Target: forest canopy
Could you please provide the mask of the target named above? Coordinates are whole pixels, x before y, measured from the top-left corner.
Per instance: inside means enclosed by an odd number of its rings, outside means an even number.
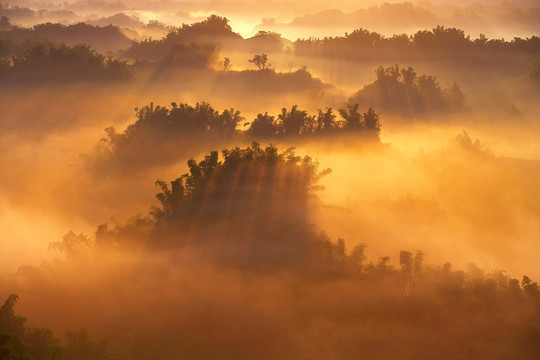
[[[430,30],[419,30],[412,35],[398,34],[389,37],[361,28],[345,34],[345,36],[318,38],[299,39],[294,42],[295,53],[304,56],[320,56],[332,58],[338,57],[359,60],[391,60],[410,61],[414,59],[435,60],[459,60],[468,63],[478,60],[494,62],[493,55],[513,57],[518,54],[535,55],[540,48],[540,37],[534,36],[524,39],[517,37],[509,41],[502,39],[489,39],[482,34],[474,40],[461,29],[438,26]]]
[[[120,166],[130,165],[134,162],[144,163],[149,162],[167,162],[175,158],[171,150],[178,150],[188,143],[193,147],[200,147],[202,142],[233,139],[251,141],[255,140],[303,138],[310,137],[322,139],[328,136],[347,134],[359,136],[366,142],[379,142],[379,136],[382,125],[378,114],[370,107],[365,112],[359,111],[359,104],[349,105],[335,113],[333,109],[318,110],[316,114],[310,115],[296,105],[291,106],[290,110],[284,107],[277,116],[260,113],[251,121],[246,121],[239,111],[231,108],[219,112],[209,104],[204,102],[193,105],[172,102],[170,107],[151,104],[135,109],[136,121],[120,133],[113,127],[106,128],[106,137],[102,141],[97,161],[112,161]],[[195,140],[200,143],[190,143]],[[152,149],[151,154],[146,149]]]
[[[216,47],[224,42],[236,42],[243,39],[240,35],[233,32],[230,26],[228,18],[211,15],[206,20],[192,24],[183,24],[182,26],[172,28],[162,39],[156,40],[149,38],[143,41],[134,41],[130,47],[121,53],[122,55],[129,58],[143,60],[157,60],[168,56],[177,49],[181,49],[185,47],[203,46],[212,45]]]
[[[358,103],[364,106],[372,106],[408,116],[418,115],[433,112],[456,112],[465,110],[467,107],[464,94],[457,83],[453,82],[448,88],[442,89],[435,76],[428,75],[418,75],[412,67],[403,68],[397,65],[388,67],[378,67],[375,72],[377,79],[372,83],[365,86],[348,100],[352,104]]]
[[[112,57],[107,57],[91,49],[89,45],[82,44],[69,46],[64,43],[56,44],[49,42],[38,42],[26,51],[12,58],[11,62],[5,60],[0,68],[0,76],[12,81],[32,82],[49,81],[80,81],[84,80],[99,81],[109,81],[130,79],[132,73],[126,62]]]
[[[156,196],[162,206],[151,211],[153,226],[145,242],[150,247],[182,247],[189,246],[199,250],[203,249],[206,256],[243,266],[249,263],[250,268],[281,266],[301,268],[313,262],[321,243],[330,244],[325,235],[307,223],[306,217],[310,200],[318,189],[317,182],[323,176],[329,173],[329,169],[319,171],[319,164],[307,156],[303,157],[297,156],[291,148],[281,153],[274,144],[263,148],[256,142],[245,148],[235,147],[222,150],[220,156],[216,150],[206,154],[201,162],[191,159],[187,162],[189,172],[168,183],[161,180],[155,182],[161,191]],[[105,244],[122,238],[123,226],[111,230],[105,225],[100,227],[96,241]],[[142,226],[146,227],[147,222],[141,222]]]
[[[373,5],[356,11],[355,2],[252,1],[124,2],[105,0],[54,1],[45,8],[34,0],[26,0],[26,6],[0,4],[0,232],[0,360],[172,360],[187,359],[238,360],[365,359],[396,360],[540,360],[540,278],[538,236],[540,232],[540,132],[538,92],[540,81],[540,8],[531,0],[500,4],[487,0],[475,4],[434,2]]]

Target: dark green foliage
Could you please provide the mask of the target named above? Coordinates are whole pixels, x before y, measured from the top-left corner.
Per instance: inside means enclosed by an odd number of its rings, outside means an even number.
[[[0,309],[0,360],[47,360],[62,359],[62,350],[57,339],[54,338],[52,331],[48,329],[32,328],[24,328],[25,318],[15,315],[14,307],[19,296],[11,294]]]
[[[33,360],[29,353],[28,348],[23,342],[20,336],[10,334],[2,333],[0,331],[0,359],[13,360]]]
[[[25,318],[20,317],[15,315],[14,307],[19,298],[16,294],[11,294],[5,302],[0,309],[0,333],[6,333],[21,336],[24,334],[24,326]]]
[[[381,66],[376,70],[377,80],[373,83],[366,86],[350,98],[348,102],[378,107],[410,116],[431,112],[448,112],[465,110],[465,96],[455,81],[446,89],[441,89],[436,77],[425,75],[418,76],[413,68],[401,69],[396,65],[385,68]],[[368,113],[368,125],[377,129],[377,121]]]
[[[28,81],[68,81],[95,80],[108,81],[126,79],[130,77],[131,73],[126,62],[99,54],[87,45],[81,44],[70,47],[63,43],[59,45],[51,43],[39,42],[23,53],[13,57],[11,66],[4,71],[4,76],[14,79]]]
[[[24,339],[30,350],[30,353],[33,359],[38,360],[47,360],[61,357],[62,350],[50,329],[28,328],[25,333]]]

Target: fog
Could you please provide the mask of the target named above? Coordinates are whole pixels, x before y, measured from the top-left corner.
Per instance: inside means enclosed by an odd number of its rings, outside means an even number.
[[[293,40],[300,37],[319,36],[337,36],[361,27],[388,35],[403,33],[409,34],[419,29],[431,28],[437,25],[460,28],[476,36],[481,33],[489,37],[502,38],[524,37],[538,32],[538,6],[532,1],[505,2],[495,1],[464,2],[386,1],[340,1],[330,4],[325,1],[311,1],[309,8],[301,1],[163,1],[150,3],[142,1],[103,1],[49,2],[46,7],[41,1],[27,1],[4,5],[0,13],[12,19],[13,24],[29,26],[50,21],[71,24],[83,21],[104,26],[111,24],[126,28],[137,28],[132,35],[136,37],[135,33],[153,35],[139,26],[154,21],[171,26],[204,20],[208,15],[215,14],[228,17],[232,21],[234,31],[246,36],[252,36],[259,30],[277,31],[286,37]],[[162,34],[153,32],[154,37]]]
[[[529,269],[537,271],[536,260],[539,253],[535,242],[538,232],[538,225],[535,215],[538,208],[538,198],[532,195],[539,164],[537,159],[525,159],[510,157],[490,148],[483,151],[480,146],[469,149],[458,141],[445,137],[451,134],[451,129],[440,131],[422,129],[420,134],[408,130],[406,143],[398,147],[393,146],[375,151],[361,151],[361,158],[354,154],[337,152],[333,154],[323,151],[317,158],[333,164],[333,174],[328,177],[325,194],[326,204],[320,208],[317,223],[331,234],[355,241],[360,237],[370,245],[374,255],[381,256],[398,247],[421,249],[438,262],[449,261],[463,268],[472,259],[484,268],[497,268],[502,262],[509,273],[519,273]],[[400,133],[387,137],[400,142]],[[341,173],[351,174],[341,177],[335,175]],[[504,194],[500,193],[501,188],[505,189]]]
[[[0,305],[0,353],[12,359],[63,359],[292,358],[464,359],[495,358],[533,359],[538,358],[540,222],[540,124],[537,10],[531,2],[469,4],[440,2],[384,3],[374,1],[326,3],[223,1],[190,2],[88,1],[43,3],[27,1],[0,7],[0,85]]]

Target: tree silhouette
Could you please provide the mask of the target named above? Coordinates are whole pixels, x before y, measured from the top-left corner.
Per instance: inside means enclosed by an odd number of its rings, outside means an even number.
[[[0,333],[8,333],[15,334],[21,336],[24,334],[24,327],[25,319],[21,317],[16,316],[14,309],[15,305],[19,298],[16,294],[11,294],[7,299],[0,309]]]
[[[105,129],[106,136],[100,142],[94,158],[87,157],[98,168],[112,162],[121,167],[138,167],[142,164],[174,161],[174,153],[170,152],[171,147],[187,147],[187,141],[192,148],[200,146],[202,142],[221,141],[227,138],[246,138],[252,141],[287,136],[308,136],[337,134],[351,132],[368,135],[363,137],[367,140],[377,140],[381,126],[378,114],[371,108],[360,114],[358,105],[348,105],[347,109],[340,109],[340,114],[346,120],[337,120],[332,108],[328,108],[324,111],[319,109],[316,115],[310,115],[295,104],[289,109],[283,108],[276,118],[267,112],[258,114],[256,118],[249,122],[235,109],[227,109],[220,112],[214,109],[210,104],[203,102],[193,105],[172,102],[170,107],[151,104],[134,109],[137,120],[120,133],[113,126]],[[239,123],[249,127],[245,130],[238,128]]]
[[[215,151],[209,153],[199,162],[193,159],[188,160],[188,172],[169,183],[159,180],[155,183],[161,190],[156,196],[162,207],[153,211],[156,222],[155,246],[193,246],[197,249],[213,249],[212,258],[230,263],[234,266],[249,264],[255,267],[290,267],[297,268],[308,267],[343,269],[347,266],[343,242],[331,243],[325,235],[308,225],[305,218],[309,199],[313,197],[318,188],[317,183],[321,177],[329,173],[329,169],[319,171],[318,164],[309,157],[298,157],[291,148],[281,153],[273,144],[262,149],[257,142],[246,148],[236,147],[222,150],[221,156]],[[185,236],[178,238],[172,229],[181,229]],[[191,236],[190,230],[195,224],[200,224]]]
[[[305,131],[306,126],[309,127],[309,123],[311,122],[311,118],[308,116],[306,111],[298,110],[298,105],[293,105],[289,113],[286,108],[283,108],[281,114],[278,115],[278,119],[281,121],[283,128],[284,132],[288,135],[296,135],[300,134],[303,130]]]
[[[363,113],[363,124],[365,129],[367,130],[379,132],[381,128],[381,125],[379,119],[379,115],[370,107],[367,112]]]
[[[253,58],[248,60],[248,62],[250,62],[256,65],[258,69],[259,70],[263,70],[268,68],[271,67],[271,64],[266,62],[269,60],[267,54],[262,53],[264,54],[255,54]]]
[[[66,81],[89,80],[104,80],[109,81],[113,80],[128,79],[132,74],[126,62],[112,57],[107,57],[92,49],[89,45],[83,44],[68,46],[64,43],[58,45],[50,42],[38,42],[24,52],[13,57],[13,63],[10,71],[12,75],[32,81],[47,80],[61,80]]]
[[[49,249],[56,249],[63,253],[66,257],[71,258],[76,258],[80,260],[84,257],[87,256],[93,244],[92,240],[88,237],[82,233],[78,234],[78,235],[71,231],[63,236],[62,241],[57,242],[53,242],[49,245]]]
[[[267,112],[264,115],[259,113],[256,119],[252,120],[250,128],[247,131],[248,134],[255,137],[260,137],[264,138],[267,137],[271,137],[277,134],[279,128],[275,121],[274,116],[270,116]]]
[[[24,339],[25,329],[24,324],[27,319],[15,315],[14,307],[19,298],[16,294],[11,294],[0,308],[0,359],[31,360],[28,347],[24,343]]]
[[[231,64],[230,58],[226,57],[224,59],[224,70],[226,71],[230,69],[232,65]]]
[[[414,272],[416,276],[418,274],[423,271],[424,265],[425,254],[421,251],[417,251],[414,258]]]
[[[359,104],[357,103],[353,105],[347,104],[347,109],[339,109],[339,114],[345,119],[345,123],[344,127],[348,129],[355,130],[362,129],[363,127],[362,119],[362,115],[358,112]]]
[[[375,106],[394,111],[410,116],[429,112],[452,111],[461,111],[466,109],[464,95],[457,83],[453,83],[446,89],[442,89],[436,78],[430,75],[417,76],[415,70],[411,67],[401,69],[397,64],[386,68],[380,66],[375,71],[377,78],[375,82],[364,87],[349,99],[349,104],[358,103],[364,105]],[[375,122],[371,122],[369,126],[377,127]]]
[[[319,109],[317,115],[316,121],[317,127],[317,131],[321,131],[328,132],[338,128],[338,124],[335,120],[336,116],[333,113],[333,112],[332,108],[326,108],[325,112]]]

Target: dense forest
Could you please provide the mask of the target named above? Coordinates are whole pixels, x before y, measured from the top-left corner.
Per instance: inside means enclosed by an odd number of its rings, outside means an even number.
[[[358,103],[364,105],[374,106],[405,115],[417,115],[428,112],[449,112],[462,111],[466,109],[465,96],[456,81],[446,89],[442,89],[435,76],[426,75],[418,76],[413,67],[401,68],[397,65],[386,68],[381,66],[375,71],[377,78],[374,83],[367,85],[349,99],[349,103]]]
[[[0,30],[0,35],[4,40],[8,40],[13,44],[11,49],[7,52],[0,53],[0,55],[15,55],[17,50],[24,51],[36,41],[49,41],[59,43],[65,43],[71,46],[83,43],[90,44],[95,48],[102,52],[111,52],[129,46],[130,40],[118,27],[112,26],[93,26],[85,23],[81,23],[70,25],[65,25],[57,23],[46,23],[35,25],[31,28],[24,28],[11,25],[9,18],[4,16],[2,19],[3,24]]]
[[[323,141],[330,136],[336,137],[345,134],[354,135],[360,140],[368,143],[379,142],[379,136],[382,126],[377,113],[371,108],[361,113],[358,103],[339,109],[337,115],[332,108],[319,109],[315,115],[309,115],[307,111],[299,109],[295,104],[289,109],[285,108],[276,116],[260,113],[252,121],[247,121],[237,109],[225,109],[220,113],[207,103],[198,103],[194,106],[173,102],[170,108],[151,103],[141,108],[135,108],[136,121],[120,133],[112,126],[105,129],[106,137],[101,140],[101,146],[96,147],[98,152],[88,158],[98,166],[113,162],[118,167],[126,166],[135,167],[150,163],[170,162],[177,159],[174,151],[200,148],[202,144],[218,141],[246,141],[272,139],[276,140],[291,139],[295,140],[310,139]]]
[[[130,313],[115,297],[126,297],[125,292],[145,287],[148,294],[167,283],[170,295],[160,300],[162,308],[176,307],[174,315],[156,309],[141,316],[127,327],[116,325],[107,337],[91,336],[85,329],[66,332],[65,342],[48,329],[25,325],[25,318],[15,315],[16,295],[9,295],[0,312],[1,352],[6,359],[101,359],[196,356],[249,358],[253,356],[294,358],[323,351],[330,357],[356,358],[358,354],[411,359],[419,356],[497,358],[534,359],[539,350],[537,340],[540,328],[540,288],[526,275],[519,281],[500,271],[487,273],[471,263],[466,271],[452,270],[450,262],[440,266],[426,265],[423,252],[400,251],[398,269],[391,265],[387,256],[368,262],[365,243],[359,243],[348,252],[343,240],[332,241],[321,231],[306,221],[307,202],[313,201],[319,179],[329,173],[310,158],[298,156],[291,150],[281,152],[274,146],[261,147],[254,143],[246,148],[236,147],[208,153],[201,161],[188,160],[189,172],[170,182],[157,180],[159,205],[146,217],[112,227],[100,224],[93,238],[71,232],[50,246],[65,254],[65,260],[25,271],[12,280],[3,280],[3,287],[16,288],[24,282],[36,286],[52,274],[59,276],[75,264],[84,272],[93,270],[95,265],[110,266],[110,254],[135,250],[138,258],[129,268],[99,281],[104,286],[120,286],[105,295],[116,313],[109,321],[127,321]],[[207,284],[217,282],[225,275],[228,284],[247,296],[229,298],[224,306],[209,300],[206,288],[192,288],[198,275],[204,274]],[[280,322],[274,321],[256,306],[268,290],[272,295],[273,311],[279,310]],[[182,306],[185,286],[192,287],[188,296],[195,296],[200,303]],[[85,307],[75,299],[63,298],[61,306]],[[66,290],[54,281],[46,287],[54,294]],[[151,259],[157,250],[164,257],[160,265]],[[235,324],[236,336],[227,336],[230,321]],[[279,281],[270,288],[261,289],[270,278]],[[226,295],[218,286],[211,297]],[[42,291],[35,294],[38,298],[50,296]],[[58,304],[48,308],[58,312]],[[93,296],[100,303],[102,294]],[[141,303],[149,300],[139,296]]]
[[[499,62],[507,63],[506,59],[518,56],[530,56],[536,54],[540,48],[540,39],[536,36],[525,38],[516,37],[509,41],[502,39],[491,39],[482,34],[474,40],[461,29],[438,26],[430,30],[420,30],[412,35],[398,34],[389,37],[361,28],[355,30],[342,36],[334,37],[300,39],[290,42],[277,33],[270,31],[260,31],[252,37],[246,39],[233,31],[227,18],[213,15],[203,21],[171,28],[161,39],[148,38],[141,41],[133,41],[129,47],[129,39],[115,26],[104,27],[94,26],[82,23],[68,26],[50,23],[36,25],[31,29],[13,27],[7,17],[2,17],[2,28],[0,32],[3,44],[1,54],[12,55],[17,48],[27,49],[25,43],[37,38],[74,45],[81,43],[89,44],[101,51],[109,51],[114,50],[122,57],[141,60],[158,60],[169,56],[173,53],[191,46],[194,50],[212,44],[220,50],[243,50],[255,52],[278,52],[291,51],[300,56],[317,56],[347,58],[358,60],[374,60],[384,62],[390,60],[409,61],[418,59],[472,61],[494,62],[494,57],[500,57]]]
[[[482,34],[474,40],[462,30],[454,28],[446,28],[441,25],[431,30],[420,30],[413,35],[397,34],[391,37],[386,37],[378,33],[360,28],[340,37],[301,39],[296,40],[294,44],[296,52],[303,55],[332,57],[336,56],[352,58],[362,60],[401,59],[401,61],[416,59],[445,60],[453,60],[470,62],[489,59],[493,61],[495,56],[505,58],[523,54],[528,55],[537,53],[540,48],[540,37],[534,36],[524,39],[517,37],[508,42],[503,39],[489,39]]]
[[[160,59],[169,55],[171,51],[193,44],[212,44],[219,45],[225,42],[232,42],[244,40],[239,34],[233,32],[228,22],[228,19],[212,15],[204,21],[190,25],[184,24],[180,27],[176,27],[170,30],[162,39],[156,40],[149,39],[139,42],[135,42],[126,50],[122,54],[129,58],[145,60]]]
[[[501,3],[497,0],[382,3],[303,1],[199,1],[71,0],[44,4],[35,0],[0,5],[0,272],[0,360],[352,359],[535,360],[540,359],[540,246],[540,192],[540,103],[540,7],[532,0]]]
[[[11,62],[5,60],[0,63],[0,76],[6,81],[27,81],[31,82],[52,81],[63,81],[74,82],[85,80],[102,80],[113,81],[129,79],[132,73],[126,62],[112,57],[107,57],[91,49],[90,46],[81,44],[73,46],[68,46],[64,43],[60,44],[38,42],[20,55],[13,57]]]

